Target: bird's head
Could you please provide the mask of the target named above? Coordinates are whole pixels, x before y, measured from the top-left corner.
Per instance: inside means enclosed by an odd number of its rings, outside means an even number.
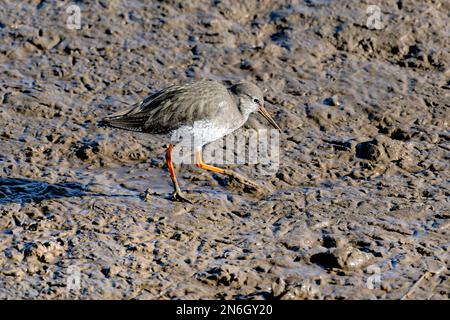
[[[260,88],[253,84],[249,82],[240,82],[229,89],[236,95],[240,111],[247,116],[251,113],[257,111],[275,128],[281,131],[281,129],[274,120],[268,112],[264,107],[264,97],[262,92]]]

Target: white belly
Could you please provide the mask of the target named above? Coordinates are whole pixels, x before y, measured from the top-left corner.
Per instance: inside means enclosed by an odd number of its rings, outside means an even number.
[[[220,125],[212,121],[202,120],[194,123],[194,126],[183,126],[172,132],[171,143],[176,144],[187,144],[193,146],[195,150],[199,150],[203,146],[209,143],[219,139],[235,131],[238,127]]]
[[[209,143],[217,140],[231,133],[241,126],[241,124],[234,124],[235,127],[222,125],[209,121],[202,120],[195,123],[195,126],[183,126],[172,132],[170,143],[174,145],[173,153],[173,162],[178,163],[195,164],[194,154],[198,151],[201,151],[203,146]]]

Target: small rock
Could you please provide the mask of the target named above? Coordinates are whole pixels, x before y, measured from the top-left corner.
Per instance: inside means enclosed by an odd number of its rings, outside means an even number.
[[[325,252],[318,253],[311,256],[310,261],[323,267],[323,268],[330,269],[336,268],[344,270],[352,270],[359,269],[366,265],[370,259],[369,255],[355,248],[349,247],[341,247],[332,249]]]
[[[336,258],[336,260],[340,268],[346,270],[352,270],[359,269],[365,266],[370,259],[369,255],[355,248],[349,247],[343,247],[345,248],[340,248],[333,250],[333,254]]]
[[[395,161],[399,160],[406,155],[407,151],[403,143],[399,141],[393,140],[382,135],[378,135],[375,139],[357,144],[355,149],[357,158],[360,158],[373,161],[380,161],[384,162]]]

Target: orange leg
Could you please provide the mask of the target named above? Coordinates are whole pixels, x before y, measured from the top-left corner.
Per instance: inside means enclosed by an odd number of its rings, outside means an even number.
[[[260,186],[255,182],[231,170],[222,169],[211,165],[205,164],[202,159],[201,150],[195,152],[195,162],[197,167],[203,169],[226,175],[236,180],[241,183],[256,189],[260,188]]]
[[[172,151],[173,147],[172,144],[169,144],[169,145],[166,152],[166,160],[170,176],[173,182],[174,181],[175,181],[174,184],[177,181],[175,172],[172,160]]]
[[[204,163],[202,159],[201,151],[196,151],[195,154],[195,158],[196,166],[199,168],[215,172],[223,174],[225,174],[225,170],[220,168],[215,167]]]
[[[172,160],[172,151],[173,147],[171,143],[169,145],[166,152],[166,160],[170,176],[173,183],[174,189],[174,191],[172,195],[172,199],[178,201],[182,201],[190,203],[192,203],[191,201],[184,197],[183,193],[182,193],[177,180],[176,177],[175,171]]]

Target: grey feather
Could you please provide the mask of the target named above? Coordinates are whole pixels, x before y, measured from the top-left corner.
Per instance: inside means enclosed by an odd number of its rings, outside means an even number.
[[[175,85],[166,88],[153,94],[146,98],[141,102],[124,111],[114,114],[103,119],[103,123],[109,126],[127,130],[144,132],[149,133],[166,133],[185,125],[193,125],[195,121],[205,120],[214,118],[217,113],[221,112],[221,103],[236,104],[226,87],[220,83],[215,81],[200,81],[193,83],[179,86]]]

